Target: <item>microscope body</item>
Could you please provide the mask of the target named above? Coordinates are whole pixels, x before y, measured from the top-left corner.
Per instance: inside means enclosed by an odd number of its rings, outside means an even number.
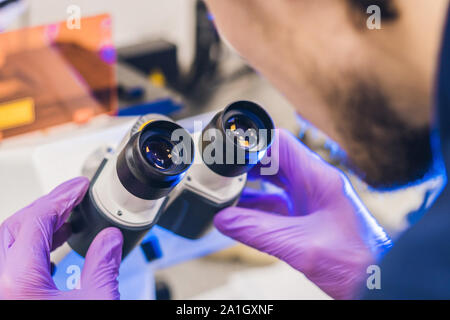
[[[155,224],[168,198],[167,197],[156,200],[143,200],[132,195],[126,190],[118,180],[115,168],[116,166],[116,159],[104,159],[92,180],[88,192],[80,205],[75,208],[69,220],[72,230],[72,234],[68,241],[69,244],[73,250],[82,256],[85,256],[90,245],[98,233],[104,229],[110,227],[118,228],[122,232],[124,240],[122,252],[122,257],[125,258],[131,251],[135,247],[139,244],[148,232]]]

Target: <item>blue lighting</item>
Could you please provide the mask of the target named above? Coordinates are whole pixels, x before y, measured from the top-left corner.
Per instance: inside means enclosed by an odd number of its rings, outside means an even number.
[[[108,64],[112,64],[116,62],[116,52],[115,48],[111,45],[104,45],[100,50],[100,56],[104,62],[105,62]]]

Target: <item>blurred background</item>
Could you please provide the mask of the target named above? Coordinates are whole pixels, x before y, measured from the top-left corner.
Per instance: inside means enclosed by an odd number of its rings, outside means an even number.
[[[87,137],[126,124],[129,118],[148,113],[163,113],[177,120],[195,117],[223,108],[231,102],[242,99],[256,101],[266,108],[278,126],[289,130],[325,159],[345,171],[366,205],[393,238],[419,218],[425,205],[433,196],[431,191],[442,182],[434,179],[418,186],[387,193],[373,191],[341,166],[339,147],[307,122],[297,116],[289,102],[221,40],[214,26],[214,20],[202,1],[192,0],[98,0],[94,1],[82,0],[0,0],[0,106],[9,111],[0,116],[0,197],[0,220],[5,218],[53,186],[71,172],[76,174],[86,159],[72,155],[73,169],[51,164],[55,157],[63,157],[64,149],[58,149],[58,143],[79,136]],[[170,263],[152,270],[157,298],[162,299],[320,299],[328,297],[296,271],[268,256],[234,243],[227,243],[226,249],[210,254],[195,254],[179,263]],[[153,255],[148,261],[158,260],[161,256]],[[182,242],[174,251],[184,250]],[[102,144],[94,142],[92,150]]]

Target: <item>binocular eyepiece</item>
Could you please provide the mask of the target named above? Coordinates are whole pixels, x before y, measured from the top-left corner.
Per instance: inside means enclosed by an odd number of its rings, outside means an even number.
[[[197,150],[201,152],[202,161],[193,165],[187,173],[189,178],[176,187],[169,197],[169,201],[159,220],[158,225],[188,239],[197,239],[201,237],[212,227],[215,214],[225,208],[236,204],[246,184],[247,174],[261,159],[272,144],[274,131],[274,125],[268,113],[261,107],[255,103],[247,101],[239,101],[230,105],[222,111],[216,114],[202,132],[193,133],[193,137]]]
[[[93,179],[87,194],[70,218],[73,232],[67,243],[83,257],[96,235],[102,230],[109,227],[115,227],[121,230],[124,238],[123,258],[136,246],[156,223],[161,226],[191,240],[199,238],[211,228],[214,216],[218,211],[236,204],[246,184],[247,172],[260,161],[273,141],[274,124],[265,110],[257,104],[247,101],[240,101],[232,104],[214,116],[202,132],[189,133],[180,126],[164,116],[156,115],[148,115],[138,120],[119,146],[116,153],[104,159]],[[194,150],[201,152],[201,161],[194,162]]]

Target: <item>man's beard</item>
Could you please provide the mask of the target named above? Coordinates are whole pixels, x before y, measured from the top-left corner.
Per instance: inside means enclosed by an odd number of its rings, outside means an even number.
[[[342,146],[347,154],[346,165],[362,179],[372,187],[382,189],[399,187],[424,178],[429,171],[433,161],[430,137],[430,129],[428,125],[420,128],[414,127],[398,116],[392,103],[379,87],[361,81],[350,90],[348,96],[343,98],[342,94],[335,90],[334,105],[339,104],[333,111],[334,117],[337,121],[337,129],[343,142]]]

